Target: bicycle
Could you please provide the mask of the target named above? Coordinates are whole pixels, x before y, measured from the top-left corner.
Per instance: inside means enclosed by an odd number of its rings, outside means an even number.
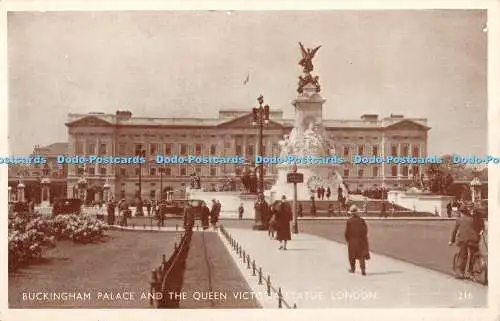
[[[466,271],[469,271],[469,265],[473,262],[472,270],[468,273],[466,272],[466,277],[476,282],[486,285],[488,284],[488,272],[487,255],[482,254],[479,249],[472,257],[471,254],[470,249],[468,249],[465,270]],[[459,268],[459,263],[460,257],[459,252],[454,254],[453,261],[453,270],[457,276],[462,273]],[[482,232],[482,241],[483,241],[487,252],[487,243],[484,235]]]

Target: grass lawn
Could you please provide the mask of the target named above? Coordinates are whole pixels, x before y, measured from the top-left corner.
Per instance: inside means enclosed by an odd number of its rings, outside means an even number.
[[[142,292],[149,292],[149,283],[152,269],[157,268],[161,261],[161,255],[165,253],[168,259],[173,250],[174,242],[179,242],[180,233],[173,232],[106,231],[108,236],[101,243],[82,245],[66,241],[58,242],[57,247],[48,251],[42,261],[9,273],[9,308],[149,308],[149,301],[140,298]],[[23,295],[37,292],[51,293],[72,292],[81,293],[84,299],[54,300],[43,298],[36,300],[23,299]],[[89,293],[89,300],[83,295]]]

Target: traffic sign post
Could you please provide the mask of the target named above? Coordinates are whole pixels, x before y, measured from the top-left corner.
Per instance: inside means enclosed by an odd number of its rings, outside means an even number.
[[[287,182],[289,183],[293,183],[294,185],[293,206],[293,230],[294,234],[298,234],[298,230],[297,199],[297,184],[299,183],[303,183],[304,178],[302,173],[297,173],[297,168],[296,164],[293,164],[291,173],[287,173]]]

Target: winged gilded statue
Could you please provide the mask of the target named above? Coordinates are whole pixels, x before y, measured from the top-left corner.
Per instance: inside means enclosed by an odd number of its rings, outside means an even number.
[[[301,51],[302,55],[302,59],[299,61],[299,65],[303,66],[305,74],[306,73],[310,73],[314,68],[312,62],[312,60],[317,52],[321,47],[321,45],[313,49],[308,48],[306,49],[300,41],[299,44]]]

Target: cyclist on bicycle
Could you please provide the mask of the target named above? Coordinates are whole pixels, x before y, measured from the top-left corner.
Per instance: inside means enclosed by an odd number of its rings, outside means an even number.
[[[458,267],[459,273],[456,277],[463,280],[469,252],[471,257],[468,268],[469,275],[472,271],[474,254],[479,251],[479,245],[480,237],[484,229],[484,223],[472,209],[471,207],[465,206],[460,209],[461,215],[457,218],[455,227],[454,227],[449,245],[456,244],[459,248],[459,252]]]

